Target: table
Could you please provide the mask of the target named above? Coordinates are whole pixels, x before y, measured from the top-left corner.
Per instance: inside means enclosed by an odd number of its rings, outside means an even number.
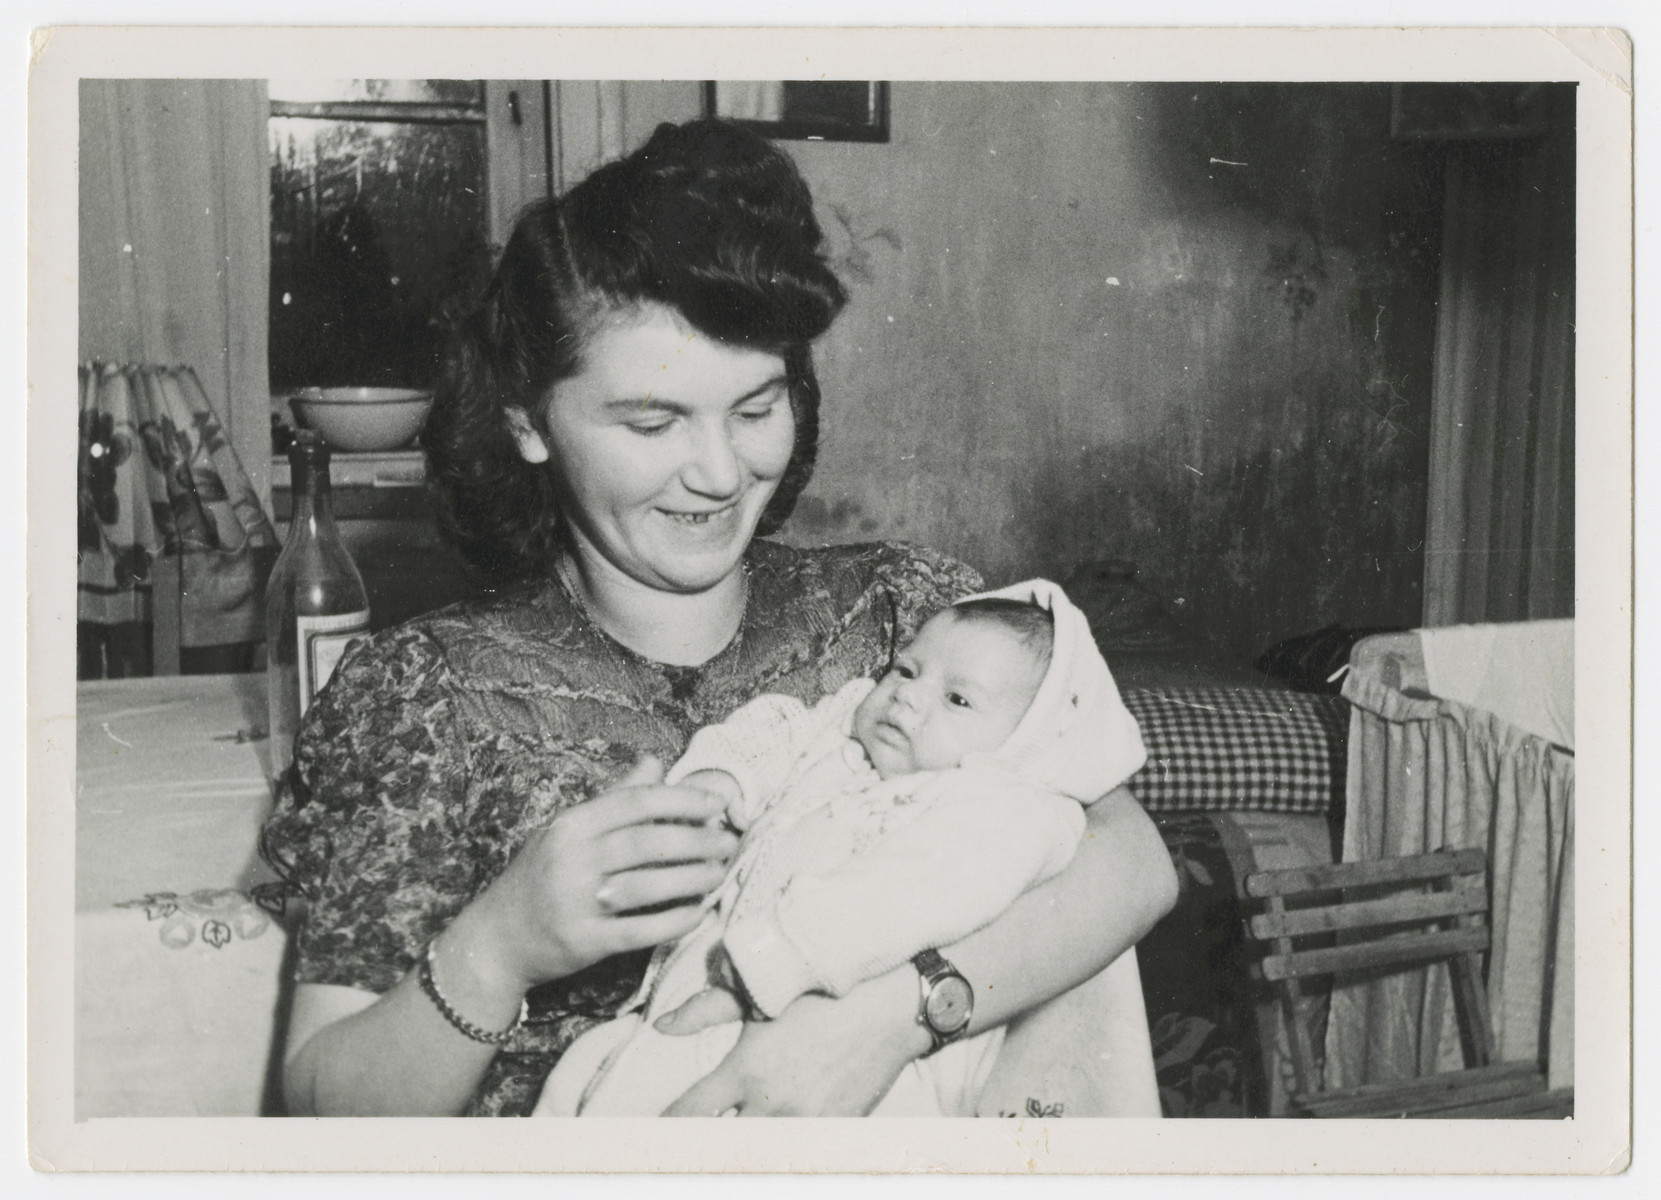
[[[76,908],[78,912],[132,900],[151,892],[227,888],[244,890],[273,876],[254,852],[259,828],[271,805],[264,674],[89,681],[77,687]]]
[[[279,921],[248,898],[251,887],[274,877],[257,855],[258,830],[271,805],[264,675],[252,674],[85,682],[77,690],[76,869],[76,1119],[116,1116],[255,1115],[274,1106],[266,1069],[286,1007],[283,966],[288,938]]]

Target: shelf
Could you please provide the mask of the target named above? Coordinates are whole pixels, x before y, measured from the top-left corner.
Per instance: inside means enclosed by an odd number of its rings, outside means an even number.
[[[332,452],[330,466],[331,485],[336,490],[354,487],[395,488],[420,488],[425,482],[425,456],[418,448],[385,452]],[[286,456],[273,456],[271,488],[287,491],[291,486],[290,466]]]

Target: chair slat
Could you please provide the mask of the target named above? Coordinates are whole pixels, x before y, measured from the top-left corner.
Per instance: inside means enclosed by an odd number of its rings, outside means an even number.
[[[1487,902],[1484,890],[1474,886],[1462,887],[1452,891],[1400,896],[1260,914],[1251,918],[1251,930],[1260,939],[1300,936],[1486,912]]]
[[[1295,1097],[1296,1104],[1313,1115],[1325,1118],[1399,1115],[1408,1112],[1424,1116],[1438,1116],[1453,1109],[1498,1103],[1545,1094],[1546,1084],[1536,1063],[1516,1062],[1462,1071]]]
[[[1484,871],[1485,857],[1481,850],[1437,851],[1424,855],[1259,872],[1246,877],[1245,886],[1248,896],[1257,897],[1395,882],[1429,881],[1453,875],[1470,875]]]
[[[1293,979],[1343,970],[1360,969],[1441,957],[1455,953],[1469,953],[1484,950],[1488,944],[1488,932],[1486,928],[1467,930],[1451,930],[1386,938],[1367,943],[1270,955],[1261,961],[1263,975],[1270,980]]]
[[[1494,1043],[1486,990],[1481,977],[1481,961],[1475,954],[1451,956],[1449,965],[1456,1015],[1467,1054],[1467,1062],[1473,1066],[1484,1066],[1491,1062],[1496,1051]],[[1474,915],[1465,915],[1455,919],[1455,928],[1466,931],[1480,928]]]
[[[1438,1111],[1427,1115],[1436,1118],[1455,1119],[1478,1118],[1531,1119],[1561,1119],[1572,1118],[1574,1111],[1573,1088],[1542,1091]]]

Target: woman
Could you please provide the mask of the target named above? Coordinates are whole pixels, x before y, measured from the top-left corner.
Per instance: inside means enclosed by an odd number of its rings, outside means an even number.
[[[644,147],[523,217],[449,367],[423,439],[449,527],[470,560],[502,585],[491,600],[442,611],[379,635],[348,655],[306,717],[291,776],[266,831],[267,854],[307,902],[284,1081],[291,1112],[326,1114],[526,1114],[554,1060],[581,1031],[612,1015],[634,989],[651,947],[687,932],[736,847],[707,795],[659,782],[691,733],[764,690],[815,701],[857,676],[875,673],[931,613],[981,585],[971,569],[932,553],[883,544],[798,551],[752,538],[782,523],[813,468],[819,399],[808,347],[840,310],[845,293],[825,262],[809,193],[787,156],[730,124],[702,121],[659,128]],[[1174,901],[1175,879],[1152,825],[1122,790],[1092,807],[1089,836],[1069,869],[945,955],[976,987],[975,1030],[996,1026],[1090,977],[1134,943]],[[908,965],[840,998],[804,996],[775,1021],[751,1024],[723,1064],[670,1109],[673,1114],[866,1113],[932,1035],[918,1020],[918,972]]]

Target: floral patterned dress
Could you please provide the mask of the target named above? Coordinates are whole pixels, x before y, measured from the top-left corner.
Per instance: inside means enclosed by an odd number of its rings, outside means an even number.
[[[262,850],[306,907],[298,942],[297,980],[385,992],[413,967],[427,942],[498,875],[517,848],[559,811],[600,794],[643,753],[674,762],[692,734],[761,692],[785,693],[811,704],[855,678],[876,673],[931,614],[981,586],[974,571],[938,553],[882,543],[801,551],[759,540],[749,550],[750,600],[739,633],[725,650],[700,667],[675,667],[643,659],[592,627],[557,581],[446,609],[375,636],[351,650],[308,713],[296,742],[295,767],[264,830]],[[495,1057],[467,1109],[469,1115],[526,1115],[559,1054],[582,1032],[614,1015],[640,981],[649,951],[611,958],[530,994],[531,1019]]]

